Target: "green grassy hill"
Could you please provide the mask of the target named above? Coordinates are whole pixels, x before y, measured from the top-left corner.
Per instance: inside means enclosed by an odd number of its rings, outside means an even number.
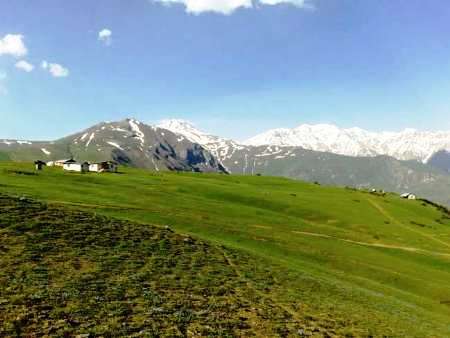
[[[393,194],[382,196],[349,189],[326,187],[275,177],[232,176],[213,174],[157,173],[133,169],[123,169],[121,174],[67,174],[56,168],[50,168],[35,174],[30,164],[2,163],[0,167],[0,190],[9,195],[24,195],[48,202],[54,208],[68,210],[76,209],[133,223],[133,229],[154,229],[144,224],[169,225],[179,233],[186,234],[207,242],[216,254],[224,245],[234,259],[232,265],[240,284],[244,283],[255,292],[259,292],[267,303],[289,320],[279,327],[272,323],[275,316],[260,315],[249,334],[261,335],[267,328],[268,336],[299,332],[345,336],[450,336],[450,215],[423,201],[406,201]],[[101,250],[103,257],[114,256],[117,250],[111,242]],[[227,272],[204,275],[222,283],[228,282]],[[264,312],[266,308],[253,299],[249,306]],[[243,331],[229,330],[230,335],[248,335]],[[117,270],[117,278],[134,269]],[[140,258],[146,259],[144,247],[136,248],[141,251]],[[34,265],[26,260],[22,263],[31,270]],[[258,334],[258,325],[266,325]],[[183,259],[180,253],[173,260]],[[95,236],[89,244],[96,242]]]
[[[435,201],[450,207],[450,176],[444,165],[438,165],[435,161],[433,166],[415,161],[401,161],[389,156],[361,157],[344,156],[331,153],[313,151],[295,147],[272,148],[265,146],[258,147],[246,147],[233,152],[223,160],[224,165],[233,173],[255,174],[260,173],[266,176],[281,176],[311,182],[319,182],[326,185],[347,186],[369,189],[374,188],[378,190],[394,191],[399,193],[410,192]]]
[[[0,331],[0,336],[71,336],[79,334],[90,334],[94,336],[155,336],[182,337],[187,335],[204,336],[253,336],[287,334],[315,329],[295,321],[292,314],[263,293],[265,284],[273,284],[274,273],[263,269],[254,268],[263,263],[240,253],[176,234],[170,230],[97,216],[91,214],[0,195]],[[244,274],[252,275],[250,284]],[[234,265],[239,263],[239,271]]]

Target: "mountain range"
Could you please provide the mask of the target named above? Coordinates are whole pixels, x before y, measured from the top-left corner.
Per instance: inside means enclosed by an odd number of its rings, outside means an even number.
[[[281,149],[298,148],[315,151],[355,157],[366,157],[389,156],[399,160],[415,160],[424,163],[429,163],[450,172],[450,165],[446,163],[450,158],[450,132],[424,132],[406,128],[403,132],[386,132],[374,133],[358,128],[342,129],[332,125],[323,124],[315,125],[302,125],[293,129],[276,129],[270,130],[241,143],[205,133],[197,129],[188,121],[173,119],[163,121],[157,126],[184,136],[194,142],[202,145],[211,151],[219,158],[224,161],[235,151],[250,147],[261,147],[266,146],[270,153],[274,148],[277,154]]]
[[[355,134],[366,135],[366,143],[351,136],[347,130],[328,125],[302,126],[291,130],[283,129],[290,137],[270,139],[269,135],[277,135],[277,130],[269,131],[242,143],[208,134],[197,129],[189,122],[181,120],[164,120],[158,126],[184,136],[193,142],[201,144],[215,156],[230,173],[252,175],[259,174],[290,177],[324,184],[402,192],[408,191],[450,206],[450,151],[450,132],[420,132],[409,129],[399,133],[387,132],[376,134],[356,128],[351,129]],[[309,131],[303,135],[298,131],[303,129]],[[391,142],[385,141],[389,137]]]
[[[420,131],[413,129],[406,129],[400,132],[371,132],[358,128],[343,129],[333,125],[322,124],[314,125],[308,125],[304,124],[292,129],[273,129],[249,139],[244,143],[247,145],[259,146],[263,145],[286,146],[294,146],[317,151],[328,152],[342,155],[353,156],[372,156],[385,155],[393,157],[400,160],[418,160],[425,163],[437,152],[443,150],[450,150],[450,132],[432,132]]]
[[[103,122],[73,135],[51,142],[35,142],[15,140],[0,140],[0,160],[27,161],[38,159],[53,160],[68,158],[92,161],[114,160],[127,165],[155,170],[171,170],[213,172],[250,175],[256,174],[282,176],[331,185],[351,186],[357,188],[373,188],[399,192],[411,192],[450,206],[450,132],[421,132],[409,129],[398,133],[387,132],[379,133],[368,132],[357,128],[343,129],[330,125],[305,125],[292,129],[275,129],[254,137],[243,143],[202,132],[185,120],[166,120],[155,126],[148,125],[131,118],[117,122]]]

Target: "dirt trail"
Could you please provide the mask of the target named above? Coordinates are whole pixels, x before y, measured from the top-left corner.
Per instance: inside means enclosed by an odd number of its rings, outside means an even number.
[[[50,200],[46,202],[54,205],[65,205],[97,209],[103,209],[124,210],[147,210],[142,208],[130,206],[107,205],[103,204],[93,204],[77,202],[60,201]]]
[[[412,228],[406,225],[399,221],[391,215],[380,205],[377,202],[370,198],[367,198],[368,202],[375,208],[384,216],[397,225],[405,229],[415,233],[442,245],[446,246],[446,247],[450,248],[450,244],[434,237],[417,229]]]
[[[309,236],[318,237],[337,240],[343,242],[351,243],[353,244],[371,247],[383,248],[403,250],[405,251],[419,253],[435,255],[439,256],[450,257],[450,253],[446,253],[431,251],[426,250],[417,248],[402,246],[393,245],[378,243],[373,243],[363,242],[346,239],[336,237],[328,235],[317,233],[308,232],[300,231],[292,231],[292,233]]]

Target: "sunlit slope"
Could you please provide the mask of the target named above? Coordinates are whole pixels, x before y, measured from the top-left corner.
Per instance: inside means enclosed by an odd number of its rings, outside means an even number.
[[[134,223],[58,206],[51,206],[28,199],[0,195],[0,337],[77,337],[81,335],[96,337],[184,337],[276,336],[279,332],[293,336],[299,331],[313,332],[315,321],[302,319],[271,298],[266,286],[275,291],[278,286],[273,280],[277,272],[264,269],[266,265],[244,254],[175,233],[170,229]],[[330,335],[340,329],[329,327],[319,332]]]
[[[162,225],[169,224],[179,231],[245,251],[289,270],[279,278],[285,286],[277,297],[294,310],[308,313],[319,318],[328,317],[343,321],[358,334],[372,333],[420,336],[424,334],[450,335],[448,320],[450,313],[450,222],[449,215],[424,202],[402,200],[396,195],[381,196],[349,189],[324,187],[275,177],[253,177],[199,174],[155,173],[139,170],[123,169],[123,173],[115,175],[69,174],[52,167],[34,175],[30,164],[0,164],[0,190],[11,194],[32,196],[52,203],[86,209],[103,214],[142,222]]]

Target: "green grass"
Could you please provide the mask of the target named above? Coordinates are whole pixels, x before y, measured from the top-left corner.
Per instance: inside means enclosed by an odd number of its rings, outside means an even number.
[[[263,293],[265,284],[277,289],[273,279],[274,272],[255,268],[266,264],[239,253],[175,234],[170,230],[97,216],[91,214],[0,195],[0,312],[0,336],[75,336],[81,334],[92,336],[137,336],[141,337],[232,336],[291,335],[301,330],[312,332],[317,329],[295,320],[292,314]],[[252,276],[252,283],[248,282],[242,271]],[[234,266],[239,261],[239,272]]]
[[[436,208],[420,201],[406,201],[393,194],[381,196],[355,190],[320,186],[281,178],[179,173],[160,173],[124,168],[121,174],[67,174],[56,168],[47,168],[36,175],[26,175],[33,172],[31,164],[1,163],[0,168],[0,191],[15,195],[25,195],[60,206],[81,209],[103,215],[146,224],[169,225],[181,233],[189,234],[215,245],[222,245],[264,263],[269,275],[274,275],[276,287],[269,287],[270,300],[319,327],[332,327],[340,335],[450,336],[449,316],[450,312],[450,217]],[[261,279],[265,272],[252,273],[243,271],[243,275],[250,273],[248,280]]]

